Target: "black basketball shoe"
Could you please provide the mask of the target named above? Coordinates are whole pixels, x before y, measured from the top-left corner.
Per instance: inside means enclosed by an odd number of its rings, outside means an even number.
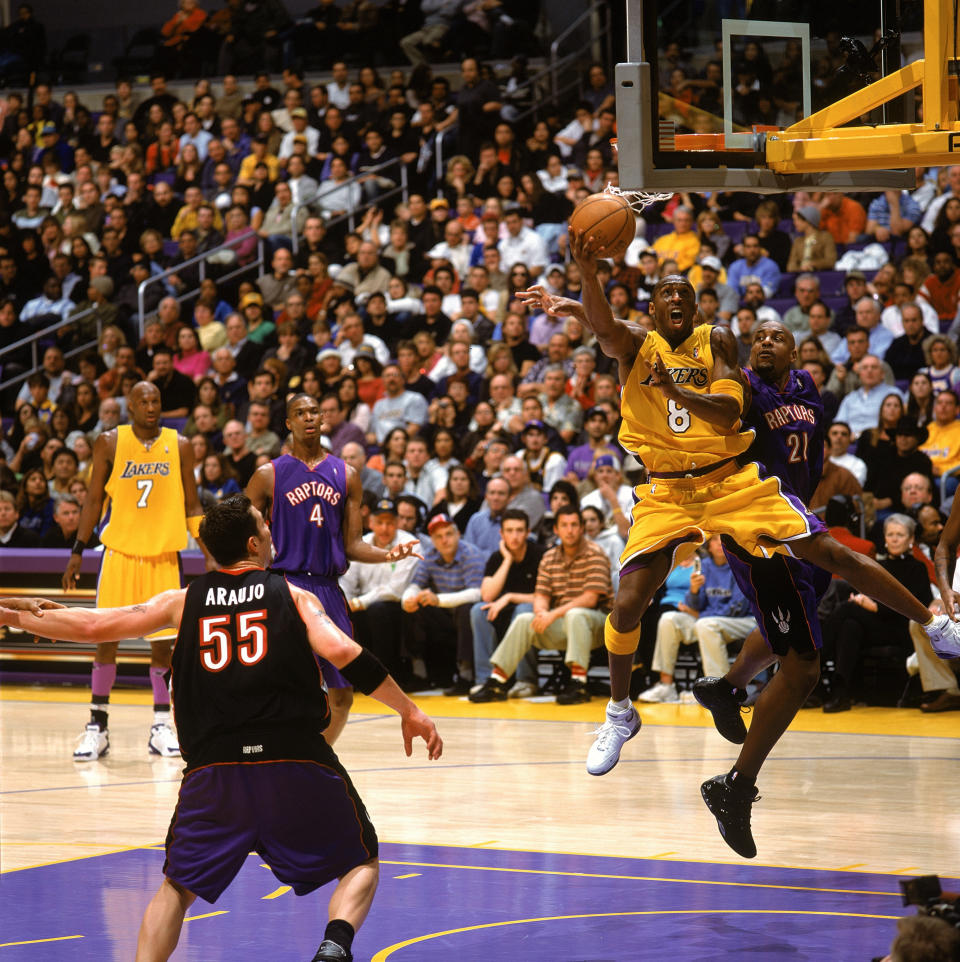
[[[352,962],[353,958],[352,954],[337,943],[330,940],[324,940],[320,945],[316,953],[311,962]]]
[[[699,704],[708,709],[712,714],[716,728],[723,737],[735,744],[742,744],[746,738],[747,730],[741,717],[742,703],[747,697],[746,691],[739,689],[734,692],[730,685],[723,678],[709,677],[698,678],[692,688],[695,697]]]
[[[751,805],[760,798],[755,787],[738,787],[728,774],[721,774],[702,783],[701,794],[709,810],[716,818],[721,836],[731,849],[744,858],[755,858],[757,851],[750,825]]]

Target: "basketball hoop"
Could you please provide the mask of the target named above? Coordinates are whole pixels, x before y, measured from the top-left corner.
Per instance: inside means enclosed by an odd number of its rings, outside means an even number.
[[[673,197],[673,192],[648,192],[637,190],[625,190],[608,183],[602,192],[623,197],[636,214],[641,215],[651,204],[668,201]]]

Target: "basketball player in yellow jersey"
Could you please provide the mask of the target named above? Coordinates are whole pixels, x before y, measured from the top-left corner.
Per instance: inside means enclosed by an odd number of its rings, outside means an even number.
[[[95,443],[91,479],[70,561],[62,580],[65,591],[74,588],[79,577],[82,551],[102,515],[100,538],[104,551],[97,591],[97,607],[117,607],[138,604],[164,591],[182,587],[178,552],[186,547],[188,530],[197,538],[202,513],[193,471],[194,461],[190,443],[173,429],[160,427],[160,393],[155,385],[144,381],[134,386],[129,395],[128,410],[131,423],[101,434]],[[78,742],[73,758],[79,762],[95,761],[109,751],[108,720],[109,695],[116,677],[117,643],[98,644],[93,664],[91,718]],[[166,679],[175,632],[167,630],[149,636],[151,647],[150,677],[154,700],[154,719],[148,741],[148,752],[166,757],[179,757],[180,749],[170,721],[170,698]]]
[[[699,325],[695,292],[684,276],[663,277],[651,295],[652,332],[614,317],[597,277],[597,257],[603,254],[592,238],[570,229],[570,249],[582,273],[583,305],[533,287],[523,298],[551,314],[574,316],[596,335],[602,350],[617,361],[622,390],[621,443],[643,461],[651,482],[637,487],[630,531],[621,560],[620,582],[613,609],[604,628],[612,685],[606,720],[588,754],[587,772],[602,776],[616,765],[623,744],[639,731],[640,720],[628,697],[633,660],[639,638],[641,617],[676,561],[715,535],[726,536],[759,557],[783,550],[841,576],[860,591],[924,625],[932,640],[947,635],[960,638],[960,626],[944,615],[933,618],[927,608],[874,561],[839,544],[797,498],[782,492],[780,483],[755,462],[741,462],[753,434],[740,429],[740,415],[750,403],[747,384],[740,371],[735,338],[728,328]]]

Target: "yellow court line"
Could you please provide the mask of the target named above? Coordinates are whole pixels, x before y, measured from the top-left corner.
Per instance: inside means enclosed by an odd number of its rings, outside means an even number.
[[[185,917],[183,921],[187,922],[204,919],[225,914],[229,914],[228,910],[219,910],[212,912],[190,917]]]
[[[411,873],[392,877],[396,880],[403,880],[422,876],[422,873]]]
[[[137,846],[124,847],[95,853],[87,855],[79,855],[50,861],[37,864],[4,869],[0,870],[0,874],[10,874],[35,868],[43,867],[60,864],[114,854],[138,850],[145,846]],[[58,845],[61,843],[49,843]]]
[[[889,896],[899,898],[901,893],[814,887],[810,886],[793,886],[780,884],[681,878],[671,878],[563,871],[544,870],[490,866],[386,860],[381,859],[381,864],[415,867],[455,869],[474,871],[482,871],[562,877],[622,880],[627,881],[647,881],[668,883],[773,889],[787,891],[804,891],[835,894],[847,894]]]
[[[385,948],[372,957],[371,962],[384,962],[395,952],[406,947],[436,938],[479,930],[526,924],[567,920],[664,915],[728,915],[732,914],[759,915],[779,915],[859,918],[893,920],[899,917],[895,916],[855,913],[790,910],[728,909],[726,910],[655,910],[583,914],[510,920],[463,927],[419,936]]]
[[[273,900],[283,895],[292,890],[292,886],[282,885],[272,892],[262,897],[261,900]]]
[[[0,943],[0,948],[32,944],[37,944],[70,940],[83,939],[84,935],[73,935],[67,936],[23,941],[3,943]]]

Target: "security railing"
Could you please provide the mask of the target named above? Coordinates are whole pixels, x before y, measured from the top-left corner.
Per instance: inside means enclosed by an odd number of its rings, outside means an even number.
[[[168,278],[182,272],[186,269],[198,265],[198,283],[196,287],[172,295],[179,303],[193,297],[199,287],[207,277],[208,263],[212,256],[228,250],[233,250],[247,241],[253,236],[257,236],[257,256],[250,262],[240,265],[225,273],[217,273],[216,280],[220,283],[255,270],[258,277],[263,272],[259,269],[265,264],[265,241],[252,229],[225,242],[217,247],[199,254],[148,278],[139,285],[137,293],[137,316],[139,337],[143,336],[146,312],[145,305],[145,294],[150,287],[163,282]]]
[[[298,252],[300,231],[295,228],[301,211],[306,210],[310,214],[323,216],[323,200],[343,191],[349,194],[352,186],[359,186],[361,194],[360,205],[350,205],[344,213],[329,217],[324,216],[324,222],[328,228],[346,221],[350,231],[355,230],[357,213],[398,194],[404,202],[409,198],[407,168],[401,157],[396,157],[370,168],[332,187],[319,191],[306,203],[294,203],[291,219],[294,228],[291,239],[294,256]],[[382,188],[377,185],[374,190],[366,190],[364,185],[373,179],[383,176],[383,172],[392,168],[398,168],[398,176],[391,187]]]

